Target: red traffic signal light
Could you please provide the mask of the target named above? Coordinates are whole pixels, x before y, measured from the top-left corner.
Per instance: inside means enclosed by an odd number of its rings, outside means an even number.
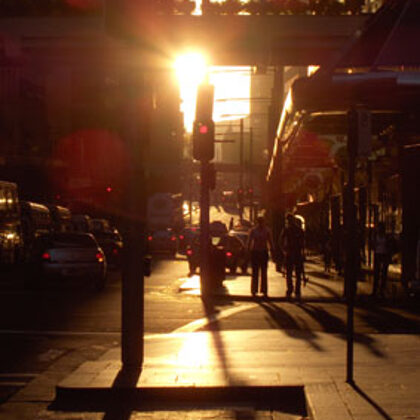
[[[194,159],[204,161],[211,161],[214,157],[214,122],[211,120],[207,120],[203,121],[195,121],[193,129],[193,155]]]
[[[208,126],[204,124],[202,125],[200,125],[199,128],[199,133],[202,134],[207,134],[209,130]]]
[[[106,192],[110,193],[111,191],[112,193],[112,187],[108,186],[106,188]]]

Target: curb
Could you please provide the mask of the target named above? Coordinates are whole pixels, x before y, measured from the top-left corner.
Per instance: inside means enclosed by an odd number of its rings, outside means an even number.
[[[216,405],[251,404],[259,409],[276,409],[305,416],[307,404],[303,385],[267,386],[220,386],[136,387],[120,386],[110,387],[66,387],[58,385],[56,389],[56,397],[50,408],[54,410],[71,411],[87,411],[104,410],[112,404],[120,403],[129,404],[131,408],[144,409],[162,409],[187,408],[193,406],[203,408]]]

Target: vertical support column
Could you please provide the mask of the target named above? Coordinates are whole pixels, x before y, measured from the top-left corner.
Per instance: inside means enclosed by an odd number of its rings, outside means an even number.
[[[244,121],[242,118],[240,121],[240,139],[239,162],[239,187],[241,191],[242,189],[242,194],[240,195],[239,208],[239,213],[240,219],[242,222],[243,216],[243,206],[244,208],[243,198],[244,184],[243,186],[244,164]]]
[[[201,161],[201,179],[200,202],[200,276],[202,296],[207,298],[211,293],[210,262],[210,247],[209,220],[210,195],[209,192],[209,167],[210,163],[207,161]]]
[[[121,222],[124,241],[124,261],[122,273],[122,323],[121,352],[123,371],[128,372],[141,371],[144,353],[144,275],[143,277],[145,224],[146,216],[146,198],[143,159],[149,138],[149,118],[151,110],[150,92],[147,87],[144,73],[137,74],[137,68],[127,75],[125,82],[124,130],[123,135],[129,158],[123,204]]]
[[[347,141],[348,161],[348,177],[345,191],[344,208],[344,213],[346,245],[345,284],[345,292],[347,300],[347,369],[346,382],[353,383],[353,358],[354,336],[354,303],[356,288],[356,280],[357,271],[356,266],[357,260],[356,256],[357,248],[357,228],[354,191],[355,185],[356,160],[358,144],[358,136],[357,113],[356,109],[351,109],[348,113],[348,137]]]
[[[252,223],[255,217],[253,213],[254,190],[253,189],[253,130],[250,126],[249,137],[249,187],[252,191],[248,191],[249,197],[249,219]]]

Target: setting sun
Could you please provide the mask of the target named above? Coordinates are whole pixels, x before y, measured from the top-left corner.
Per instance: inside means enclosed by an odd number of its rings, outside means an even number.
[[[207,66],[205,56],[197,52],[190,52],[178,57],[175,61],[174,66],[176,75],[180,85],[181,101],[181,110],[184,114],[184,124],[187,131],[191,132],[195,113],[195,104],[198,85],[206,79],[207,75]]]
[[[249,115],[250,109],[250,81],[251,69],[248,67],[207,67],[205,56],[197,52],[191,52],[178,57],[175,61],[174,66],[175,72],[179,83],[182,103],[181,110],[184,114],[184,124],[187,131],[191,132],[195,114],[195,108],[197,89],[198,85],[206,79],[215,86],[215,100],[213,117],[216,122],[224,120],[244,118]]]

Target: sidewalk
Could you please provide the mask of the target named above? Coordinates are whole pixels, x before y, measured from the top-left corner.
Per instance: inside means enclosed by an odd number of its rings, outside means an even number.
[[[302,281],[302,301],[317,301],[334,300],[344,301],[344,279],[333,270],[328,273],[324,273],[323,266],[322,257],[318,255],[314,255],[307,257],[305,264],[305,271],[306,275],[309,280],[306,285]],[[251,281],[250,276],[232,276],[227,274],[223,286],[217,290],[216,294],[218,298],[233,298],[239,300],[253,300],[250,291],[250,285]],[[268,279],[268,293],[270,300],[279,301],[285,300],[286,292],[286,281],[285,274],[274,272],[274,264],[270,264]],[[394,301],[406,299],[406,295],[397,275],[390,272],[387,287],[386,299]],[[357,297],[364,299],[371,294],[373,286],[373,270],[365,267],[362,271],[362,277],[357,284]],[[199,294],[199,276],[197,275],[190,278],[185,278],[180,286],[180,290],[192,294]]]
[[[145,338],[145,358],[141,374],[121,375],[120,348],[107,351],[99,360],[83,364],[56,386],[56,399],[45,417],[49,420],[67,419],[69,414],[85,413],[80,418],[90,420],[89,413],[105,412],[103,419],[129,420],[132,412],[135,419],[183,419],[187,418],[248,419],[296,419],[309,418],[319,420],[397,420],[420,419],[420,405],[418,387],[420,376],[420,339],[419,335],[356,334],[354,348],[354,386],[346,383],[346,338],[341,335],[299,330],[257,330],[219,331],[216,323],[210,332],[194,332],[153,335]],[[324,275],[316,258],[311,258],[305,268],[310,281],[302,291],[303,303],[319,299],[342,300],[343,282],[341,277]],[[227,277],[218,297],[252,301],[249,276]],[[285,295],[285,278],[272,270],[269,286],[269,299],[282,301]],[[39,384],[35,380],[14,398],[36,398]],[[198,293],[193,280],[182,283],[181,290],[186,293]],[[358,295],[369,294],[371,289],[369,282],[359,282]],[[201,413],[188,418],[188,412],[199,409]],[[288,417],[276,416],[275,412],[286,413]],[[236,411],[251,408],[246,414]]]

